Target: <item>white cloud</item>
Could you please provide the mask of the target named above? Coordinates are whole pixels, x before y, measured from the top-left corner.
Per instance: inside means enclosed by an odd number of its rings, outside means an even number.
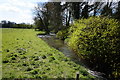
[[[23,22],[28,23],[32,23],[33,22],[32,17],[35,16],[31,14],[33,13],[32,10],[33,10],[35,5],[36,5],[37,2],[46,2],[50,0],[0,0],[0,21],[3,20],[7,20],[12,21],[18,23],[22,23]]]
[[[27,8],[33,8],[34,7],[34,3],[31,2],[27,0],[9,0],[9,3],[14,6],[22,7]]]
[[[6,11],[10,12],[14,11],[12,12],[17,12],[21,10],[15,6],[13,6],[7,3],[4,4],[1,4],[0,7],[0,11],[2,12]]]
[[[0,5],[1,3],[0,8],[0,21],[3,20],[8,20],[13,21],[19,23],[25,22],[26,23],[32,23],[33,22],[32,19],[32,8],[33,10],[36,2],[33,0],[28,0],[30,1],[26,0],[2,0],[4,1],[0,1]]]

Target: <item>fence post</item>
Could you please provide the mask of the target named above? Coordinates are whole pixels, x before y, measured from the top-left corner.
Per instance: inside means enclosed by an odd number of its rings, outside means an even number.
[[[76,80],[79,80],[79,72],[76,72]]]

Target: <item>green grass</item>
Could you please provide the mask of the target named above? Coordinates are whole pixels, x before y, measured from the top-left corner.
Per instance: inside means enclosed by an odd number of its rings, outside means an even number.
[[[66,78],[75,78],[77,70],[78,71],[80,72],[80,78],[88,79],[89,80],[94,77],[89,74],[85,68],[71,61],[70,60],[70,59],[64,56],[64,54],[53,48],[49,46],[41,39],[36,36],[36,34],[38,33],[31,29],[2,29],[2,50],[2,70],[3,70],[2,74],[2,78]]]
[[[2,77],[2,52],[1,54],[2,48],[2,29],[0,29],[0,80]]]

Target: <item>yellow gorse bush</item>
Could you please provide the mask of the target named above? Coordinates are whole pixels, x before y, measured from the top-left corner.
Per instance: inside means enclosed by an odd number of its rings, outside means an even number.
[[[77,52],[80,57],[85,60],[93,66],[96,70],[106,73],[108,76],[109,74],[109,78],[116,78],[120,77],[120,68],[119,70],[120,62],[119,63],[120,56],[120,24],[117,20],[105,17],[101,17],[102,16],[98,17],[91,17],[87,19],[82,19],[75,21],[73,25],[72,24],[69,30],[69,34],[68,44],[73,50]]]

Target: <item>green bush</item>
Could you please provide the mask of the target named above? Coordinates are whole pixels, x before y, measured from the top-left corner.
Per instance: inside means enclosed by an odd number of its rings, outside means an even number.
[[[120,55],[120,25],[118,21],[114,19],[112,19],[105,17],[91,17],[88,19],[83,19],[75,21],[75,23],[71,26],[69,30],[69,34],[68,45],[73,48],[74,52],[75,50],[81,58],[86,61],[93,67],[97,70],[105,73],[110,77],[114,76],[114,78],[116,78],[120,77],[120,61],[119,63]]]
[[[66,39],[68,35],[68,29],[66,29],[59,31],[56,35],[56,37],[62,40]]]

